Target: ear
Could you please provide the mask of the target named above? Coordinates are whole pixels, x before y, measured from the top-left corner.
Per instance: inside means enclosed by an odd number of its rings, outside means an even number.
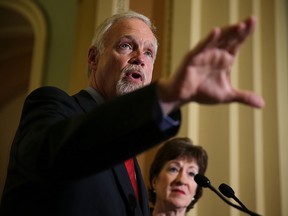
[[[94,69],[96,69],[98,60],[98,54],[97,50],[95,46],[91,46],[93,47],[90,47],[88,54],[88,62],[89,68],[93,70]]]
[[[157,182],[157,180],[158,180],[156,176],[154,178],[153,176],[152,182],[152,186],[154,190],[155,190]]]

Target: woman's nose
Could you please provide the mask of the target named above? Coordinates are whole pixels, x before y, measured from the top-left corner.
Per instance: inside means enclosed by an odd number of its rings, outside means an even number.
[[[179,172],[177,176],[176,180],[178,183],[187,184],[188,183],[188,179],[186,174],[183,172]]]

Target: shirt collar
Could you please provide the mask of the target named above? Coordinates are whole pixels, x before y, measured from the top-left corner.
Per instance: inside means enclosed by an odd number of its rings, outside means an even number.
[[[105,102],[105,100],[101,94],[93,88],[90,86],[88,86],[85,90],[90,94],[95,101],[97,101],[98,104],[101,104]]]

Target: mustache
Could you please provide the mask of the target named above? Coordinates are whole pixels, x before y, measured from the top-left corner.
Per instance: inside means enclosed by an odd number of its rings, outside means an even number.
[[[146,75],[145,70],[141,67],[137,65],[129,65],[125,66],[122,70],[122,74],[125,75],[129,73],[137,71],[141,76],[143,81],[146,80]]]

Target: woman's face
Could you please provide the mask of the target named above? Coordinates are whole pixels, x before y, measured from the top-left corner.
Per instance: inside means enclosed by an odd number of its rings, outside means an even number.
[[[199,169],[198,165],[197,165],[196,161],[190,158],[177,158],[179,159],[169,161],[164,165],[158,176],[154,178],[152,183],[154,188],[156,192],[156,204],[161,206],[163,208],[170,210],[177,208],[186,208],[191,202],[196,193],[197,188],[197,184],[194,180],[194,176],[198,173]]]

